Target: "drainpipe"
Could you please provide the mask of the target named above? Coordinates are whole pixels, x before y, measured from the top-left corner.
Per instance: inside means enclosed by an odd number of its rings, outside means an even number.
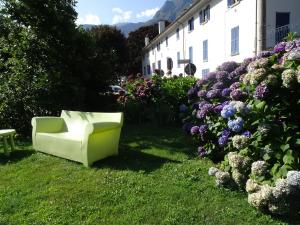
[[[257,16],[256,21],[257,19],[257,27],[256,25],[257,34],[256,41],[257,39],[256,55],[257,55],[261,52],[266,49],[266,0],[256,0],[257,6],[256,12]]]

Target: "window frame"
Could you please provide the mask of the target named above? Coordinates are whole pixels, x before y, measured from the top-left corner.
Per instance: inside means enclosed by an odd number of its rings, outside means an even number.
[[[240,53],[240,47],[239,49],[240,43],[240,30],[239,26],[238,26],[231,28],[231,56],[239,55]]]
[[[193,46],[190,46],[189,49],[189,59],[190,63],[193,63]]]
[[[206,78],[210,72],[209,68],[205,68],[207,69],[202,69],[202,74],[201,72],[202,78],[202,79]]]
[[[229,9],[234,7],[240,3],[242,1],[240,0],[227,0],[227,8],[229,8]]]
[[[193,17],[189,19],[188,22],[188,31],[190,32],[194,30],[194,17]]]
[[[176,30],[176,39],[179,40],[180,40],[180,29],[178,27]]]
[[[210,19],[210,5],[207,5],[206,7],[199,12],[199,15],[200,25],[206,24]]]
[[[179,62],[180,58],[180,52],[177,52],[177,68],[181,68],[181,66]]]
[[[203,41],[203,62],[208,62],[208,39],[207,39]]]

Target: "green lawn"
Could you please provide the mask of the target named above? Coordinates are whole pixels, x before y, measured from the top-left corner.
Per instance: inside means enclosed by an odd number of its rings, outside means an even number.
[[[123,130],[119,156],[100,161],[91,168],[86,168],[80,164],[32,151],[29,144],[18,144],[19,150],[13,153],[9,160],[0,152],[0,224],[7,225],[32,224],[60,224],[131,224],[189,224],[234,225],[245,224],[287,224],[282,220],[276,219],[257,211],[248,205],[246,195],[242,193],[216,188],[213,179],[207,175],[207,170],[213,164],[207,160],[200,160],[193,155],[194,151],[179,129],[171,128],[161,128],[132,126]]]

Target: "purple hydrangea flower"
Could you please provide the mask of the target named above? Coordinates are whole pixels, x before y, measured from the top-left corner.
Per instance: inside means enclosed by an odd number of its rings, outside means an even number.
[[[205,104],[200,107],[200,103],[199,105],[199,109],[201,109],[197,111],[196,117],[199,119],[204,119],[209,112],[213,109],[213,105],[208,103],[206,104]]]
[[[295,39],[297,40],[294,40],[296,44],[297,47],[300,47],[300,39]]]
[[[261,84],[257,86],[253,96],[255,96],[253,97],[259,100],[262,100],[266,98],[267,97],[269,93],[269,89],[266,85],[262,84]]]
[[[200,135],[204,135],[208,130],[208,125],[201,125],[199,129],[199,131]]]
[[[230,95],[230,97],[234,100],[238,101],[243,100],[246,96],[247,94],[241,90],[240,89],[236,89],[232,91]]]
[[[209,104],[207,101],[200,101],[202,102],[198,103],[198,109],[201,109],[204,105]]]
[[[245,131],[242,135],[247,137],[250,138],[252,134],[251,133],[250,131]]]
[[[217,98],[221,97],[222,94],[222,90],[220,89],[216,89],[208,91],[206,97],[210,99]]]
[[[207,81],[206,79],[199,79],[201,80],[197,80],[196,85],[198,88],[201,88],[203,84],[204,85]]]
[[[220,82],[216,82],[211,88],[212,89],[223,89],[225,87],[224,83],[219,81]]]
[[[216,74],[216,79],[219,81],[224,82],[228,82],[229,78],[229,73],[226,71],[218,71]]]
[[[190,131],[191,134],[194,135],[199,134],[199,126],[193,126]]]
[[[225,105],[222,110],[221,112],[221,116],[226,119],[227,119],[231,117],[237,112],[236,108],[231,105]]]
[[[220,67],[219,65],[218,69],[220,71],[225,71],[229,73],[233,72],[238,66],[238,64],[236,62],[232,61],[228,62],[223,63]]]
[[[197,95],[197,89],[195,88],[191,88],[188,92],[188,98],[191,99],[195,98]]]
[[[231,91],[232,90],[234,90],[240,88],[240,83],[238,82],[236,82],[234,83],[230,86]]]
[[[205,157],[207,154],[207,152],[204,147],[200,146],[199,148],[198,146],[198,153],[200,157]]]
[[[218,114],[222,111],[223,107],[223,105],[221,104],[217,104],[219,105],[214,106],[213,111]]]
[[[285,47],[285,51],[288,52],[289,52],[295,48],[296,47],[296,43],[293,41],[289,41],[291,42],[287,42]]]
[[[187,122],[186,124],[185,122],[182,128],[183,130],[184,131],[188,134],[190,134],[190,131],[193,126],[191,123]]]
[[[183,113],[187,112],[188,108],[185,104],[181,104],[179,108],[180,112]]]
[[[274,51],[262,51],[258,56],[258,58],[266,58],[274,54]]]
[[[228,125],[229,129],[237,133],[238,133],[242,130],[244,123],[243,119],[239,117],[238,118],[234,120],[230,120],[228,121]]]
[[[212,80],[216,79],[216,73],[214,72],[210,72],[207,77],[208,80]]]
[[[230,88],[226,88],[222,90],[222,97],[226,97],[230,96],[230,94],[232,90]]]
[[[219,146],[224,147],[228,142],[229,137],[230,135],[230,131],[229,129],[225,129],[222,133],[218,140]]]
[[[226,128],[227,129],[224,129],[221,135],[218,140],[219,145],[222,147],[224,147],[228,142],[229,137],[231,132],[230,131],[230,130]]]
[[[277,44],[274,48],[274,52],[276,53],[280,53],[284,51],[285,51],[286,43],[285,42],[281,42]]]
[[[200,90],[197,95],[199,95],[197,96],[201,98],[206,97],[207,92],[204,90]]]

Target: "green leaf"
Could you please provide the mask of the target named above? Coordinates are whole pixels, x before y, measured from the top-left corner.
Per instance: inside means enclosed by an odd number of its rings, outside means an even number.
[[[254,106],[259,110],[261,110],[265,107],[266,103],[267,102],[263,101],[259,103]]]
[[[292,154],[292,150],[289,150],[285,155],[283,158],[283,160],[284,164],[289,165],[293,165],[293,164],[295,160],[294,156]]]
[[[286,152],[290,147],[290,145],[288,144],[284,144],[286,145],[281,145],[280,147],[283,152]]]
[[[300,139],[297,139],[296,141],[296,145],[300,145]]]

